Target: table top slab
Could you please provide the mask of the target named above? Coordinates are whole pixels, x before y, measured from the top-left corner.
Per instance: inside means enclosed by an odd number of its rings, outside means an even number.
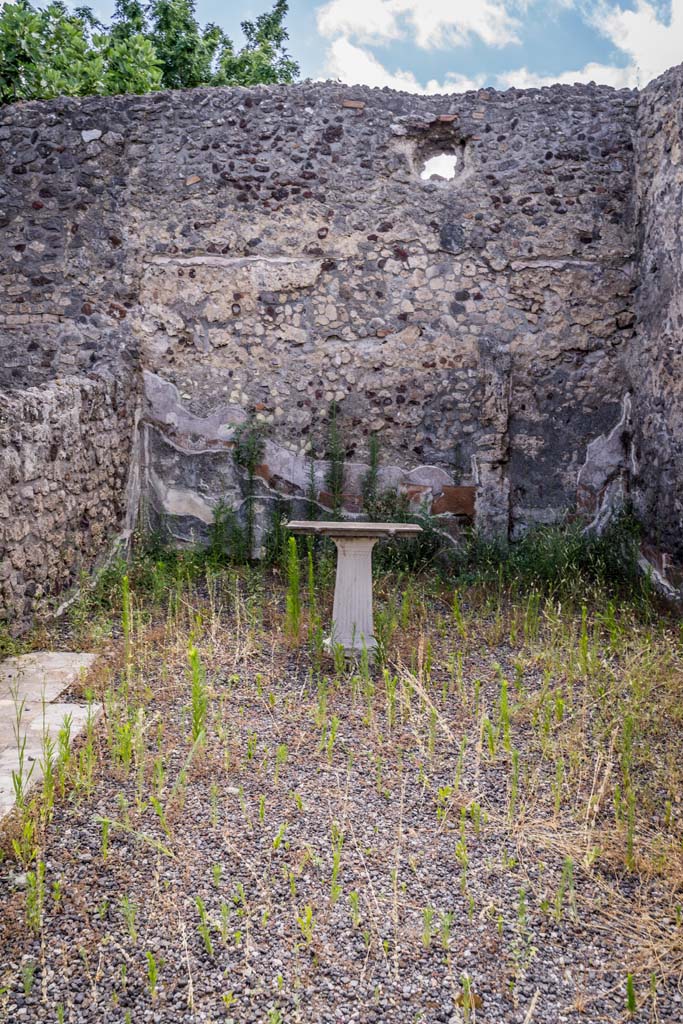
[[[292,534],[324,534],[333,537],[357,538],[378,537],[402,535],[415,535],[423,531],[419,525],[412,523],[388,523],[345,521],[304,521],[289,521],[287,528]]]

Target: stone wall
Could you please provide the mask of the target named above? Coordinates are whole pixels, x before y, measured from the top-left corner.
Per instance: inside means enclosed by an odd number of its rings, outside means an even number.
[[[143,362],[146,384],[144,463],[149,505],[181,540],[202,532],[221,496],[240,505],[245,484],[231,457],[233,430],[251,413],[269,424],[270,438],[258,477],[263,509],[279,494],[302,497],[313,477],[318,499],[325,506],[324,437],[333,402],[347,449],[346,506],[354,512],[371,433],[381,440],[384,481],[440,514],[475,521],[483,532],[515,533],[534,522],[556,519],[580,499],[597,513],[606,482],[591,461],[595,438],[609,438],[622,419],[625,383],[621,356],[633,333],[634,241],[633,181],[637,94],[593,86],[426,97],[331,84],[304,84],[292,87],[221,89],[13,105],[0,111],[3,163],[0,344],[5,381],[31,382],[56,373],[87,371],[124,353]],[[453,179],[420,178],[426,160],[441,152],[456,159]]]
[[[683,560],[683,67],[674,68],[646,88],[640,97],[637,163],[638,235],[639,262],[637,295],[638,331],[627,350],[628,373],[632,384],[634,412],[633,491],[636,507],[659,551],[658,567],[666,572],[668,558]]]
[[[30,620],[33,611],[76,581],[81,570],[88,572],[109,552],[113,534],[125,527],[126,489],[129,481],[137,389],[133,377],[94,376],[90,377],[67,377],[45,386],[0,392],[0,627],[9,620],[13,631],[21,630]]]

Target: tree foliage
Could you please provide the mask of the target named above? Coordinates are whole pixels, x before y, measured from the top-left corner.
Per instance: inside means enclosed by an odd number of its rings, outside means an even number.
[[[284,24],[288,9],[287,0],[276,0],[273,9],[251,21],[242,22],[245,43],[238,50],[220,27],[212,23],[202,27],[196,19],[195,0],[154,0],[146,5],[136,0],[117,0],[111,25],[101,24],[88,6],[68,10],[62,0],[54,0],[43,8],[34,7],[28,0],[17,0],[0,8],[0,102],[95,94],[142,93],[160,89],[190,88],[207,85],[249,85],[295,81],[299,68],[286,49],[288,34]]]

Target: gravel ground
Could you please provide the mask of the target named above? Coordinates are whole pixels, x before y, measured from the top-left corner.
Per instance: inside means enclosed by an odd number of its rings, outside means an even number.
[[[592,731],[575,735],[566,774],[581,776],[559,811],[553,806],[553,777],[540,752],[532,699],[544,684],[537,659],[493,630],[465,637],[436,597],[429,620],[396,632],[388,680],[398,677],[393,714],[383,673],[335,675],[330,662],[318,677],[305,646],[288,648],[276,614],[249,625],[232,609],[222,618],[206,604],[191,629],[204,666],[208,702],[206,738],[193,745],[186,627],[155,625],[136,636],[128,702],[139,737],[127,772],[113,752],[118,741],[115,723],[124,699],[112,691],[123,675],[119,645],[105,653],[91,681],[109,710],[94,739],[95,769],[91,793],[73,768],[71,787],[36,840],[46,871],[41,927],[27,926],[27,872],[8,854],[0,863],[0,1020],[88,1022],[365,1022],[455,1022],[559,1024],[563,1022],[683,1022],[679,964],[683,963],[683,927],[675,919],[676,894],[664,873],[626,871],[610,845],[614,819],[601,807],[591,832],[578,794],[596,791]],[[511,743],[506,745],[500,717],[501,677],[510,679]],[[626,979],[633,972],[637,1010],[628,1014]],[[495,756],[488,746],[487,718],[499,725]],[[585,712],[577,682],[571,699]],[[111,821],[104,845],[101,818]]]

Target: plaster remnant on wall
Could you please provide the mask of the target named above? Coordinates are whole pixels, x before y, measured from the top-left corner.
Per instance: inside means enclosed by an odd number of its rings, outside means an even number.
[[[160,479],[154,470],[150,470],[148,478],[149,484],[160,506],[160,511],[169,516],[176,517],[188,517],[197,519],[205,525],[211,524],[214,520],[213,507],[196,492],[186,488],[171,486]]]
[[[145,369],[143,375],[145,416],[147,421],[155,423],[170,430],[173,435],[184,439],[185,446],[189,448],[197,442],[202,446],[213,443],[223,446],[232,440],[235,427],[246,420],[246,414],[241,406],[226,404],[219,406],[204,417],[193,415],[182,402],[177,387],[171,382]]]
[[[577,508],[592,518],[588,529],[601,533],[614,514],[624,507],[626,492],[626,477],[629,465],[630,451],[632,398],[628,392],[622,399],[620,419],[608,433],[601,435],[588,443],[585,460],[577,476]]]

